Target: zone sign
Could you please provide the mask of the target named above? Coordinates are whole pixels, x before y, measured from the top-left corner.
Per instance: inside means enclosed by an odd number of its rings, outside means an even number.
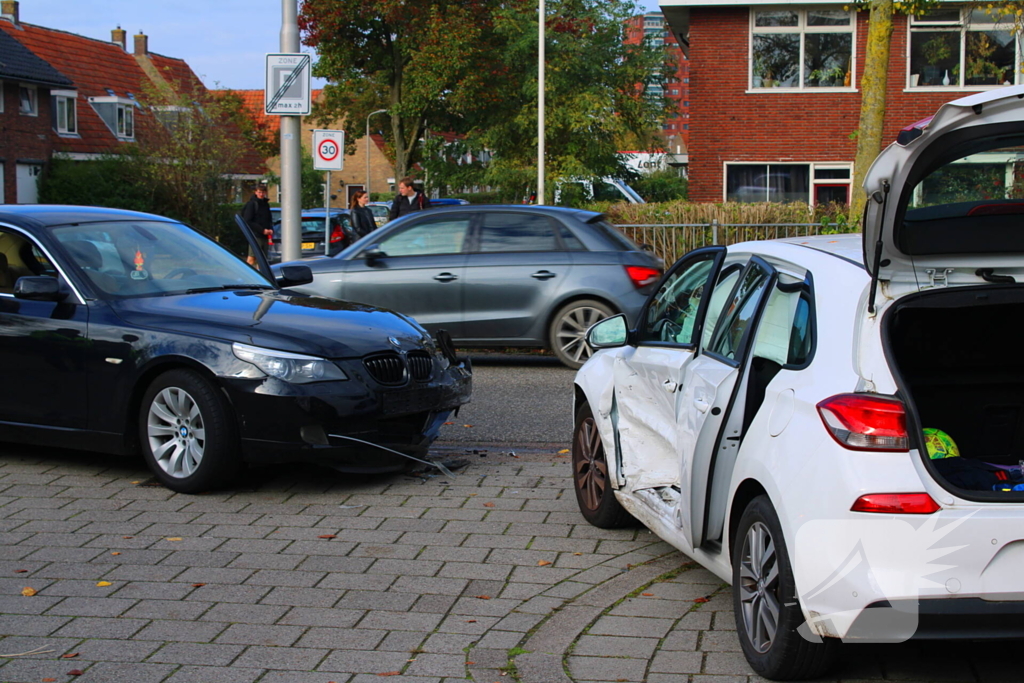
[[[338,130],[313,130],[313,157],[315,170],[330,171],[343,170],[344,131]]]

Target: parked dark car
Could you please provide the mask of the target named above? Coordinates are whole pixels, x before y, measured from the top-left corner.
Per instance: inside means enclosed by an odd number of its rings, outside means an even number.
[[[314,273],[314,281],[299,290],[379,306],[408,314],[429,330],[446,329],[460,345],[478,347],[547,347],[566,365],[579,368],[592,352],[583,335],[591,325],[611,315],[624,312],[631,324],[663,270],[663,262],[625,237],[599,213],[545,206],[470,205],[432,208],[392,221],[332,258],[306,262]]]
[[[345,209],[331,209],[329,238],[326,242],[329,250],[325,251],[325,209],[304,209],[301,214],[301,254],[303,258],[315,256],[333,256],[359,239],[354,229],[349,211]],[[271,263],[281,262],[281,218],[279,214],[275,217],[273,243],[268,246],[268,258]]]
[[[308,267],[283,267],[276,278],[257,248],[258,270],[189,226],[151,214],[78,206],[0,205],[0,360],[5,368],[6,391],[0,393],[0,440],[119,453],[141,452],[160,482],[178,492],[196,492],[227,483],[241,463],[320,462],[345,471],[379,472],[399,470],[410,461],[402,453],[422,458],[448,414],[470,399],[471,371],[442,334],[437,342],[409,317],[367,306],[302,294],[287,287],[312,280]]]

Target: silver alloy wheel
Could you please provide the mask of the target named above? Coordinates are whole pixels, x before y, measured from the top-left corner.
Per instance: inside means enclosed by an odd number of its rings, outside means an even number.
[[[757,652],[764,653],[769,650],[777,634],[780,615],[778,558],[774,541],[768,528],[764,523],[757,521],[749,528],[744,539],[740,559],[739,581],[735,589],[739,591],[743,624],[750,643]]]
[[[603,447],[595,420],[588,416],[579,427],[576,437],[576,448],[573,453],[573,465],[575,484],[585,506],[590,510],[596,511],[600,507],[605,495],[609,495],[608,490],[608,468]]]
[[[153,399],[148,411],[147,428],[150,449],[157,465],[171,477],[185,478],[194,474],[202,462],[206,441],[204,420],[198,404],[188,392],[178,387],[168,387],[159,392]]]
[[[603,311],[591,306],[582,306],[566,311],[557,322],[555,336],[557,347],[563,355],[582,365],[594,353],[584,337],[590,327],[609,316]]]

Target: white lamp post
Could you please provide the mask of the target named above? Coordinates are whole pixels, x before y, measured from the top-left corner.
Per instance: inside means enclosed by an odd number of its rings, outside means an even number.
[[[374,115],[387,112],[384,109],[371,112],[367,117],[366,122],[366,137],[365,141],[366,147],[366,191],[369,198],[370,194],[370,182],[371,178],[370,165],[370,146],[372,142],[370,136],[370,130],[369,126],[370,122],[370,118]]]
[[[545,0],[539,0],[539,36],[538,59],[538,163],[537,196],[536,203],[542,206],[545,202],[545,83],[546,13]]]

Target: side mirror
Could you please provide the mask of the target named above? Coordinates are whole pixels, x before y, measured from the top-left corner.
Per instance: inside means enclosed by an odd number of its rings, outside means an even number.
[[[311,283],[314,279],[311,269],[307,266],[303,265],[287,265],[280,268],[280,274],[276,278],[277,284],[281,287],[286,287],[297,286]]]
[[[621,313],[598,322],[589,329],[586,334],[586,340],[592,349],[611,348],[620,347],[626,345],[629,335],[625,316]]]
[[[370,264],[388,255],[380,249],[380,244],[374,244],[367,247],[361,254]]]
[[[62,291],[61,284],[58,278],[46,276],[26,276],[18,279],[15,284],[14,291],[15,298],[30,300],[61,302],[69,295],[66,290]]]

